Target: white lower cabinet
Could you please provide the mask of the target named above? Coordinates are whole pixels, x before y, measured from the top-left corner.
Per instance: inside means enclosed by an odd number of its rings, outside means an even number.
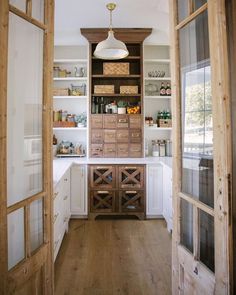
[[[163,181],[162,172],[163,168],[161,164],[156,164],[154,165],[147,165],[147,173],[146,200],[146,214],[147,218],[149,218],[162,217],[163,213]]]
[[[53,219],[54,227],[54,260],[55,260],[61,245],[65,232],[68,231],[68,227],[70,216],[70,169],[68,169],[55,187],[53,196],[54,200],[54,215]]]
[[[71,213],[73,217],[82,218],[87,217],[88,212],[87,211],[87,166],[85,165],[78,165],[74,164],[71,168],[71,198],[70,203]]]
[[[167,223],[167,227],[168,231],[172,231],[173,226],[172,223],[172,170],[171,168],[167,166],[163,166],[163,215]]]

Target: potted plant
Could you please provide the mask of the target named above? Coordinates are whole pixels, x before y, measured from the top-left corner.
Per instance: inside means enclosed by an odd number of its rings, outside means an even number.
[[[118,107],[118,114],[126,114],[126,109],[127,103],[123,101],[118,101],[118,105],[117,103]]]

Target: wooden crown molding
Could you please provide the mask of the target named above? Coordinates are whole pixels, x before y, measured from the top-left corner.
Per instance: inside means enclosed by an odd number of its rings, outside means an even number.
[[[120,40],[121,40],[126,43],[133,43],[131,42],[138,43],[142,43],[146,37],[147,38],[152,32],[152,28],[112,28],[115,33],[115,37]],[[97,43],[107,38],[109,28],[81,28],[81,34],[91,43]]]

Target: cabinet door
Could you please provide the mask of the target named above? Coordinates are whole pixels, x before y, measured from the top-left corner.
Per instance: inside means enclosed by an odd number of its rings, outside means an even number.
[[[135,191],[137,190],[131,191],[132,190],[128,191],[120,191],[119,194],[119,208],[121,213],[128,212],[144,212],[144,192],[142,191]]]
[[[87,179],[86,175],[87,170],[85,165],[73,165],[71,169],[71,203],[70,201],[71,214],[76,215],[87,215],[87,206],[86,187],[86,179]]]
[[[68,224],[70,217],[70,188],[71,190],[70,183],[70,169],[68,169],[68,170],[65,174],[62,179],[63,185],[63,189],[61,199],[62,210],[63,216],[63,224],[65,227],[67,231],[68,229]]]
[[[129,141],[129,130],[127,129],[120,129],[122,130],[117,130],[117,143],[128,143]]]
[[[172,230],[172,169],[166,166],[164,166],[163,169],[163,215],[167,223],[167,227],[169,231]]]
[[[116,157],[116,144],[110,144],[106,143],[105,145],[104,143],[103,150],[103,156],[106,157],[111,158]]]
[[[127,165],[129,166],[120,166],[119,169],[119,187],[122,189],[142,189],[144,186],[144,173],[145,169],[144,166],[131,166]]]
[[[95,213],[111,213],[115,212],[115,192],[113,191],[91,191],[90,194],[90,212]]]
[[[141,143],[142,139],[142,133],[141,129],[134,129],[136,130],[131,130],[130,133],[130,142],[133,143]]]
[[[129,149],[129,156],[134,158],[138,157],[142,157],[142,144],[131,143]]]
[[[117,144],[117,157],[124,158],[124,157],[128,157],[129,153],[129,145],[127,144]]]
[[[117,128],[128,128],[129,123],[128,116],[129,115],[117,115]]]
[[[116,186],[115,166],[109,165],[103,165],[99,166],[95,165],[90,165],[89,170],[90,168],[90,188],[93,189],[101,190],[105,189],[109,190],[110,189],[114,189]]]
[[[163,213],[163,170],[162,165],[149,165],[147,169],[147,215],[152,216],[161,216]]]

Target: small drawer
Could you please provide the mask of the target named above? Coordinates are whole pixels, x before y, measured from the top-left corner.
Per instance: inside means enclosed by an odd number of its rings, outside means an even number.
[[[91,144],[91,157],[102,157],[103,155],[103,144]]]
[[[104,131],[104,142],[107,143],[116,143],[116,130],[113,130],[107,129],[105,130]]]
[[[104,128],[109,129],[116,129],[117,127],[117,115],[104,115],[103,118],[103,124]]]
[[[140,115],[132,114],[134,115],[130,115],[129,118],[129,127],[132,129],[141,129],[142,123],[142,119],[141,115]]]
[[[131,143],[129,147],[129,157],[134,157],[134,158],[138,157],[142,157],[142,144],[137,144]]]
[[[119,206],[120,212],[144,212],[144,193],[143,191],[133,190],[128,190],[126,191],[120,191],[119,196]]]
[[[117,128],[128,128],[129,121],[128,119],[128,115],[117,115]]]
[[[103,128],[103,115],[91,115],[91,128],[99,129]]]
[[[135,130],[131,130],[130,133],[130,142],[133,143],[141,143],[142,139],[142,131],[139,129]]]
[[[113,191],[99,190],[101,191],[91,191],[90,194],[90,212],[95,213],[110,213],[115,212],[116,204],[115,192]]]
[[[91,142],[94,143],[103,143],[103,130],[99,129],[95,129],[97,130],[91,130]]]
[[[129,141],[129,131],[124,129],[122,130],[117,130],[117,143],[128,143]]]
[[[128,157],[129,153],[129,145],[127,144],[117,144],[117,157],[121,158]]]
[[[116,145],[114,144],[110,144],[106,143],[108,144],[104,144],[103,152],[103,156],[106,157],[116,157]]]

